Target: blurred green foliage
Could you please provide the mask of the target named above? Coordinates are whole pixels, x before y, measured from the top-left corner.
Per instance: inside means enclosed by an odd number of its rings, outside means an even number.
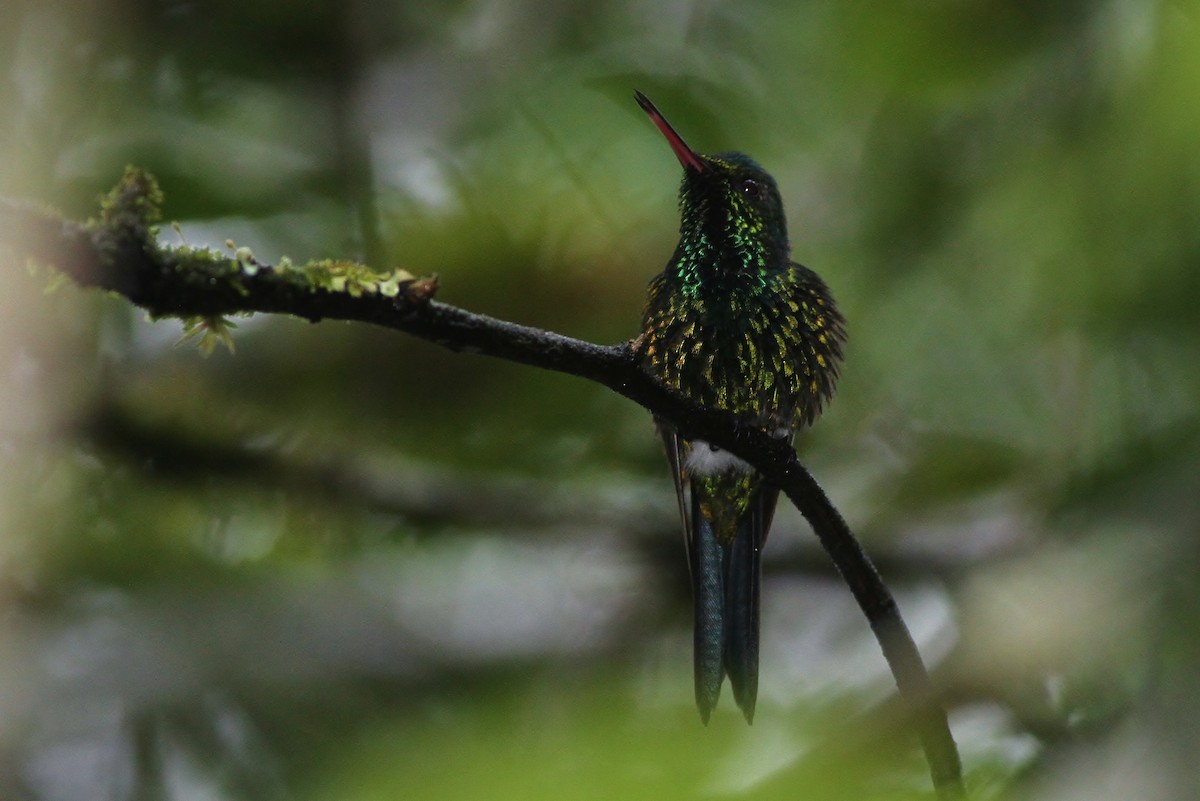
[[[678,4],[650,9],[616,3],[16,2],[0,8],[0,195],[45,202],[84,218],[129,162],[156,173],[166,193],[164,240],[223,249],[228,238],[267,261],[334,257],[440,276],[442,300],[600,342],[635,334],[645,285],[673,250],[678,166],[630,98],[644,89],[698,150],[746,150],[777,176],[789,211],[795,257],[826,277],[848,318],[851,338],[839,397],[799,447],[891,580],[949,707],[975,798],[1189,798],[1196,783],[1200,595],[1195,577],[1200,490],[1200,325],[1200,2],[1109,0]],[[686,584],[669,482],[645,412],[596,387],[358,326],[256,317],[237,321],[237,356],[172,347],[183,331],[112,298],[50,283],[0,243],[0,598],[0,796],[19,799],[280,798],[931,798],[925,770],[870,634],[793,509],[782,510],[767,556],[762,701],[753,729],[728,709],[705,730],[691,709]]]

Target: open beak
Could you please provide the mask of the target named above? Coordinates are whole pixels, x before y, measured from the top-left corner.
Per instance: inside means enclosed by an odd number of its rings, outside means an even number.
[[[651,120],[665,137],[683,167],[698,172],[706,171],[706,165],[698,154],[692,150],[647,97],[639,91],[635,91],[635,98],[639,105],[647,114]]]

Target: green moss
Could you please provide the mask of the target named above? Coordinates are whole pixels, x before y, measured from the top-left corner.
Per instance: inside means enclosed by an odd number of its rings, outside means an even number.
[[[153,233],[153,226],[162,219],[163,194],[153,174],[131,165],[126,167],[125,172],[120,182],[101,199],[99,225],[107,227],[126,227]]]
[[[232,333],[238,326],[224,316],[185,316],[181,318],[186,330],[181,338],[176,344],[179,345],[192,340],[196,340],[197,347],[203,357],[210,356],[218,344],[223,345],[231,354],[235,352],[235,348]]]
[[[233,324],[221,313],[242,305],[229,294],[249,300],[248,308],[277,308],[278,296],[298,293],[313,295],[322,292],[345,294],[355,298],[373,295],[395,297],[405,288],[428,298],[436,289],[436,279],[419,280],[403,269],[380,271],[350,260],[324,259],[297,266],[285,257],[275,266],[258,260],[250,248],[226,241],[227,252],[189,246],[176,223],[181,244],[174,246],[159,244],[155,226],[162,218],[163,194],[154,176],[130,165],[117,185],[101,199],[99,215],[86,223],[102,259],[119,268],[133,263],[133,269],[150,272],[125,279],[144,294],[136,301],[156,317],[179,317],[185,329],[181,342],[194,340],[206,357],[220,344],[233,352]],[[135,253],[147,258],[128,258]]]
[[[299,269],[306,277],[311,285],[331,292],[346,293],[354,297],[359,297],[365,294],[380,294],[390,297],[396,296],[402,284],[412,282],[416,278],[410,273],[399,268],[386,272],[380,272],[360,263],[344,260],[326,259],[307,263]]]

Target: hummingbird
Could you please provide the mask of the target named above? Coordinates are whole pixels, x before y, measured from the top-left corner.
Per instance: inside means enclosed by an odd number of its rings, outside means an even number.
[[[753,160],[738,151],[704,155],[693,150],[644,94],[635,92],[637,102],[666,139],[684,170],[678,200],[681,218],[679,243],[664,270],[650,281],[640,335],[633,348],[641,368],[695,402],[733,412],[741,425],[762,429],[779,438],[792,439],[797,430],[814,422],[835,390],[846,326],[825,283],[812,271],[792,260],[782,200],[775,180]],[[707,725],[727,675],[737,704],[748,722],[753,723],[758,685],[761,556],[780,492],[744,461],[704,441],[682,439],[667,422],[656,420],[672,472],[687,551],[694,607],[694,661],[695,699],[702,721]]]

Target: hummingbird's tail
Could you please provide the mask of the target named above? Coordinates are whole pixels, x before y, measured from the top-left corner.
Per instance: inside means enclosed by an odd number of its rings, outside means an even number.
[[[694,606],[694,660],[696,701],[703,721],[707,723],[719,697],[723,679],[728,674],[735,700],[749,723],[753,721],[757,696],[759,641],[759,593],[761,569],[760,553],[778,493],[765,489],[757,494],[744,516],[739,520],[732,540],[726,545],[720,541],[710,520],[702,514],[694,492],[691,520],[693,527],[690,550]]]
[[[734,698],[749,724],[753,722],[758,686],[760,616],[759,611],[761,544],[763,540],[762,519],[757,503],[751,503],[751,509],[739,523],[737,533],[727,552],[725,597],[726,623],[724,654],[725,669],[729,677]]]
[[[695,507],[691,516],[693,531],[690,540],[691,572],[694,608],[694,669],[696,702],[703,722],[707,724],[719,697],[724,676],[725,608],[725,548],[718,542],[711,521],[705,519]]]

